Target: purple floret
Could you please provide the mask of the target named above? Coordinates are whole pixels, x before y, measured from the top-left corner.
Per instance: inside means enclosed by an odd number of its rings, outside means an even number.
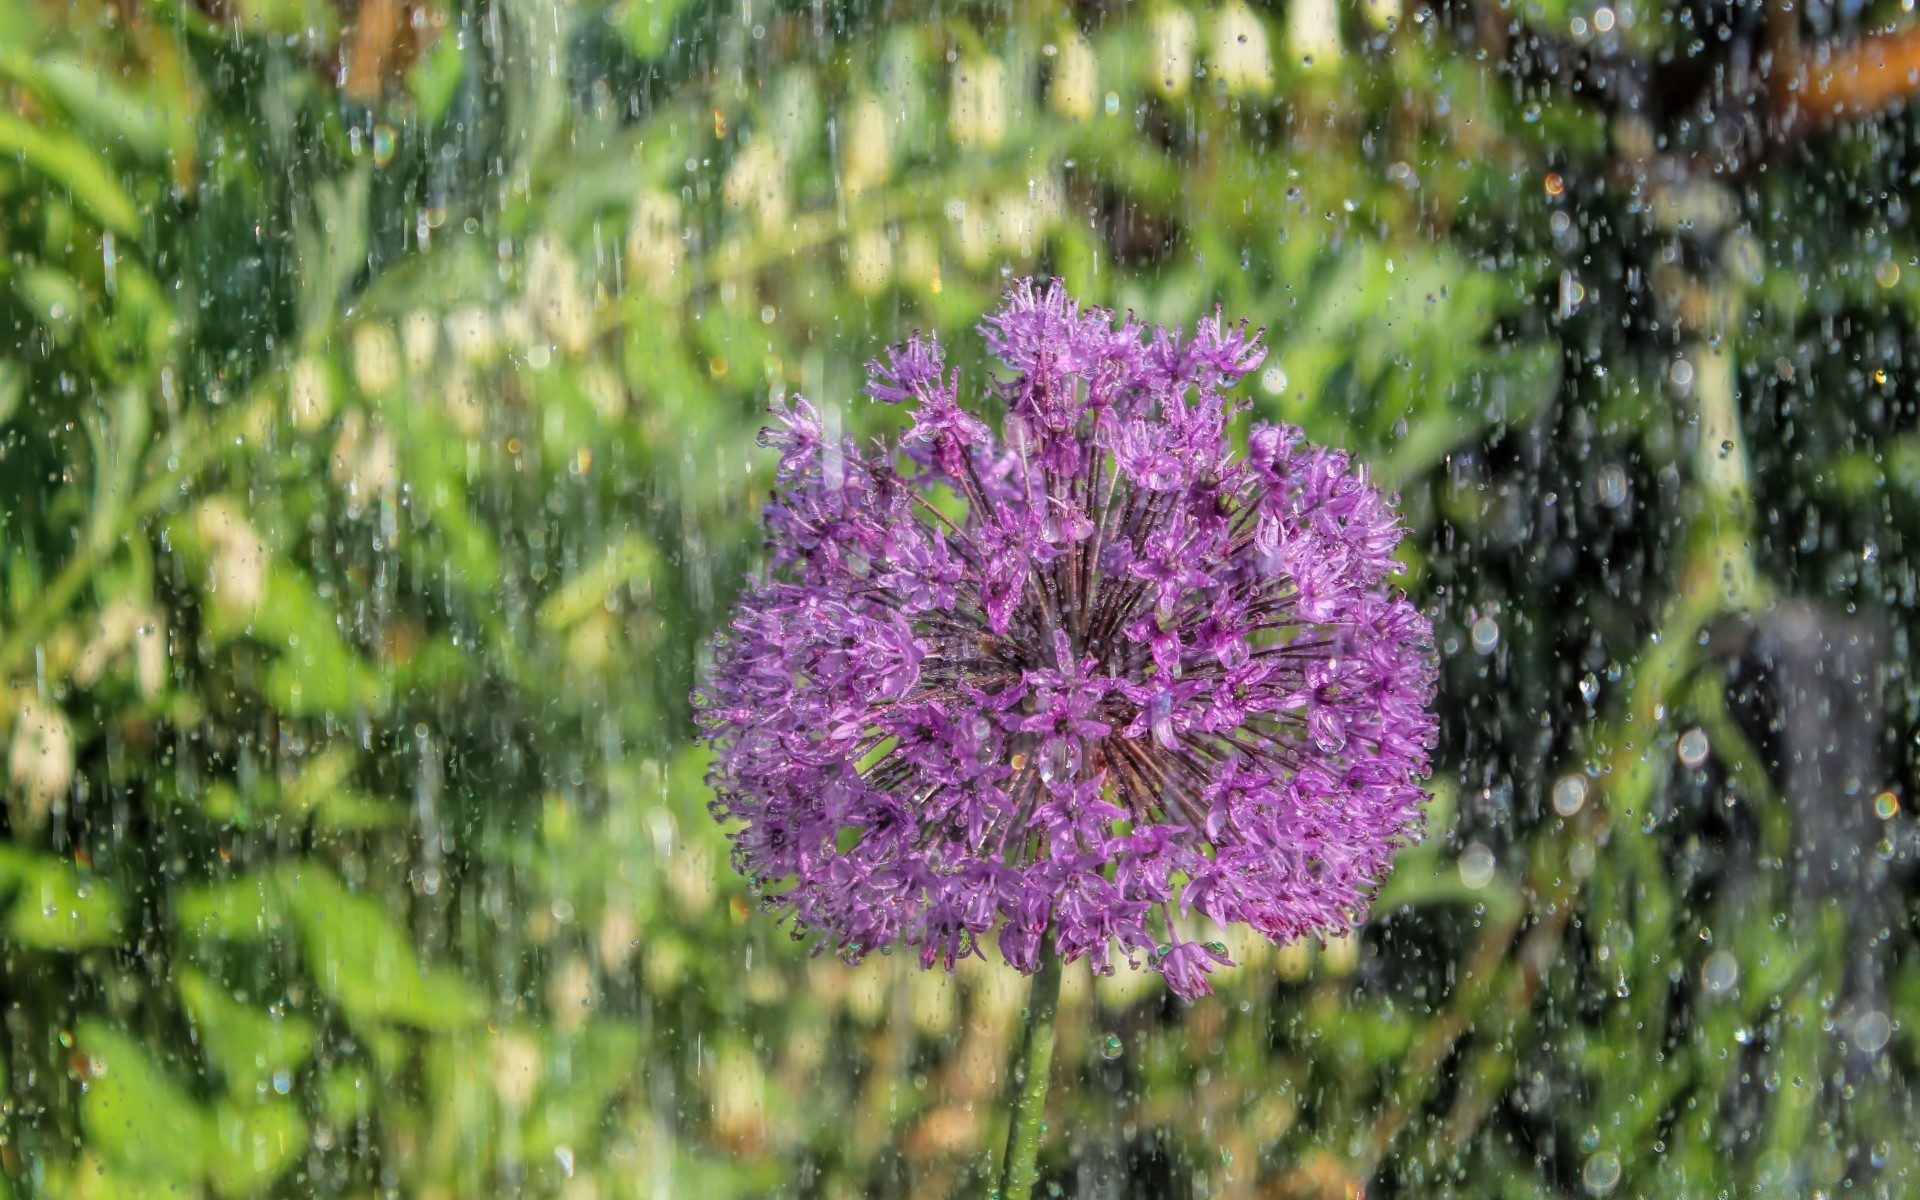
[[[1391,505],[1339,451],[1314,446],[1290,426],[1255,426],[1244,458],[1229,452],[1227,390],[1263,360],[1258,332],[1207,318],[1190,339],[1077,305],[1061,287],[1019,282],[980,330],[1007,372],[991,389],[1004,414],[1001,433],[965,407],[936,341],[918,336],[869,366],[871,396],[914,406],[914,425],[897,448],[828,443],[812,405],[781,406],[762,443],[780,452],[776,495],[766,508],[770,568],[746,587],[694,705],[713,758],[714,815],[729,826],[736,865],[772,909],[852,962],[899,942],[949,969],[993,935],[1007,963],[1031,973],[1047,949],[1110,973],[1115,955],[1154,968],[1185,998],[1209,992],[1208,973],[1232,964],[1220,945],[1182,939],[1174,911],[1248,926],[1276,942],[1344,930],[1360,918],[1399,847],[1419,837],[1435,675],[1430,623],[1386,582],[1402,529]]]

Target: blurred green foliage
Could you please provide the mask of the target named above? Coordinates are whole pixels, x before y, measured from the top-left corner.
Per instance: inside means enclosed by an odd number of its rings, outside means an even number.
[[[1368,3],[915,5],[601,0],[0,0],[0,721],[8,756],[0,873],[0,1196],[934,1196],[982,1190],[1005,1127],[1001,1079],[1024,982],[979,963],[954,976],[812,958],[751,911],[707,812],[685,704],[704,642],[753,559],[769,463],[752,441],[769,397],[800,389],[843,429],[883,433],[899,420],[856,399],[865,358],[917,326],[942,331],[977,387],[986,370],[967,331],[1011,274],[1060,274],[1084,298],[1171,323],[1218,305],[1267,325],[1272,358],[1246,388],[1255,412],[1351,448],[1405,498],[1408,585],[1434,615],[1447,665],[1430,840],[1405,854],[1368,927],[1321,947],[1245,944],[1220,996],[1180,1007],[1143,977],[1068,975],[1046,1179],[1069,1195],[1803,1195],[1844,1185],[1903,1195],[1920,1165],[1912,1108],[1920,992],[1911,902],[1914,683],[1906,671],[1920,497],[1916,241],[1901,190],[1919,164],[1904,114],[1799,128],[1775,115],[1798,42],[1828,35],[1829,9]],[[1879,762],[1798,808],[1728,673],[1728,631],[1794,595],[1881,625]],[[1829,812],[1875,810],[1837,893],[1799,852]]]

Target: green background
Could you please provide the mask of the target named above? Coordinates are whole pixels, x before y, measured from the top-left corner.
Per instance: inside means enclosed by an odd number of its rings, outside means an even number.
[[[1025,982],[997,965],[927,975],[892,957],[849,971],[755,914],[709,816],[685,700],[709,635],[756,556],[771,459],[753,441],[770,397],[801,390],[842,430],[883,434],[901,419],[858,398],[863,361],[916,328],[939,330],[977,389],[986,372],[971,327],[1011,276],[1060,275],[1083,300],[1183,324],[1219,305],[1266,327],[1272,357],[1242,388],[1254,411],[1352,449],[1404,503],[1406,586],[1436,622],[1443,725],[1427,843],[1404,854],[1368,925],[1343,940],[1277,950],[1236,935],[1220,995],[1182,1006],[1148,975],[1068,973],[1041,1194],[1112,1197],[1905,1194],[1920,1163],[1913,1106],[1920,996],[1912,901],[1915,684],[1906,668],[1920,511],[1920,250],[1904,190],[1920,169],[1900,86],[1901,8],[1280,1],[1258,4],[323,0],[0,0],[0,724],[8,763],[0,860],[0,1197],[910,1197],[984,1194],[1005,1129],[1004,1072]],[[1878,639],[1862,667],[1874,718],[1847,777],[1799,791],[1729,644],[1784,612]],[[1838,86],[1799,65],[1862,41],[1897,67]]]

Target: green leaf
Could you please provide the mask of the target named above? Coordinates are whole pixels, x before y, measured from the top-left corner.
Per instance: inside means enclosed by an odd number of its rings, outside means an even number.
[[[87,307],[85,298],[76,281],[64,271],[44,266],[34,266],[23,270],[14,278],[13,287],[16,298],[37,320],[51,341],[58,345],[65,345],[71,340]]]
[[[300,930],[307,967],[325,994],[353,1018],[363,1021],[392,1021],[436,1031],[463,1027],[479,1019],[485,1006],[462,977],[444,968],[424,966],[415,955],[410,937],[392,920],[378,899],[348,892],[336,877],[320,868],[288,866],[279,877],[280,890]]]
[[[80,1103],[81,1122],[89,1144],[107,1158],[151,1182],[199,1180],[206,1172],[213,1138],[212,1122],[204,1109],[154,1063],[137,1041],[90,1018],[79,1023],[78,1045],[91,1059],[91,1078]]]
[[[27,369],[19,362],[9,359],[0,359],[0,425],[4,425],[12,415],[24,394],[28,375]]]
[[[0,157],[15,158],[68,192],[77,205],[104,227],[129,238],[137,238],[142,230],[139,211],[104,161],[76,138],[36,126],[4,109],[0,109]]]
[[[641,1038],[637,1030],[623,1026],[589,1027],[582,1029],[574,1044],[566,1049],[565,1056],[569,1069],[564,1087],[546,1087],[529,1112],[523,1135],[525,1150],[532,1156],[547,1157],[561,1144],[577,1149],[593,1141],[605,1114],[604,1109],[615,1090],[635,1073]]]
[[[284,1173],[302,1151],[307,1140],[307,1122],[291,1102],[277,1099],[258,1104],[243,1104],[231,1098],[218,1105],[215,1112],[215,1137],[212,1143],[209,1167],[213,1188],[221,1197],[234,1198],[260,1193]]]
[[[116,143],[149,160],[164,160],[172,150],[192,144],[193,129],[185,109],[167,98],[128,88],[97,66],[67,52],[30,54],[18,49],[0,48],[0,76],[13,80],[63,110],[98,143]]]
[[[688,0],[627,0],[620,18],[619,27],[636,55],[644,59],[656,58],[665,48],[675,20]]]
[[[41,950],[72,951],[116,943],[121,928],[118,895],[102,880],[82,877],[75,867],[62,859],[37,858],[20,878],[20,888],[8,914],[5,927],[8,941]]]
[[[280,34],[290,38],[301,37],[314,45],[332,44],[337,35],[337,20],[334,9],[320,0],[242,0],[231,7],[240,27],[250,33]]]
[[[537,618],[538,625],[550,632],[565,630],[586,616],[604,607],[609,597],[619,589],[635,583],[643,583],[655,568],[656,556],[649,542],[639,535],[631,535],[606,547],[598,561],[592,563],[541,604]]]
[[[277,1016],[235,1001],[229,992],[204,974],[187,967],[176,968],[175,981],[192,1020],[199,1043],[232,1092],[248,1096],[296,1073],[311,1054],[316,1036],[314,1023],[293,1013]]]
[[[264,876],[243,876],[227,881],[182,889],[174,898],[174,915],[179,928],[201,940],[220,940],[247,943],[256,942],[280,930],[285,923],[285,916],[272,880]]]
[[[410,68],[407,74],[408,85],[413,94],[421,120],[428,125],[438,122],[447,110],[457,91],[465,70],[465,64],[458,37],[443,34],[436,39],[430,50]]]

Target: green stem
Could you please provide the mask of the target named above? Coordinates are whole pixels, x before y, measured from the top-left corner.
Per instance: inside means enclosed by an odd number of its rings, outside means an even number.
[[[1055,1020],[1057,1012],[1062,970],[1060,957],[1042,951],[1042,964],[1033,979],[1021,1045],[1014,1067],[1015,1104],[999,1185],[994,1194],[999,1200],[1030,1200],[1036,1180],[1036,1163],[1042,1132],[1050,1065],[1056,1038]]]

